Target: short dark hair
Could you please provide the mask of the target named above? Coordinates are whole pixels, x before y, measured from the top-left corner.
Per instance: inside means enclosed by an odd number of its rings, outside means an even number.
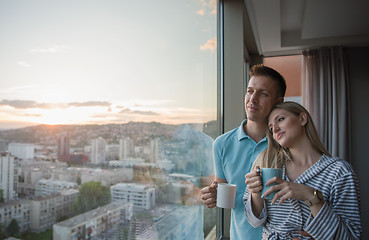
[[[277,84],[279,89],[278,88],[277,96],[279,97],[283,97],[285,96],[286,88],[286,82],[284,78],[280,73],[273,69],[262,64],[258,64],[251,67],[249,72],[250,76],[250,77],[255,76],[264,76],[269,77],[276,81]]]

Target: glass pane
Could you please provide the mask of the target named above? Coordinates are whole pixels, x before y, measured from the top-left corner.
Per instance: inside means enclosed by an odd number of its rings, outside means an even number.
[[[31,1],[5,0],[0,2],[0,79],[0,150],[1,154],[0,203],[0,232],[26,239],[133,239],[202,239],[215,225],[215,211],[205,210],[199,197],[199,191],[208,178],[214,174],[211,147],[218,132],[216,120],[217,103],[216,56],[216,1],[117,1],[73,0],[55,1],[35,0]],[[10,224],[14,232],[6,232]]]

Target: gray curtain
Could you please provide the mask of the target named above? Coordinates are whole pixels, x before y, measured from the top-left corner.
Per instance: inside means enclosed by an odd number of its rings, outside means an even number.
[[[350,162],[351,147],[350,138],[350,121],[348,71],[343,47],[325,47],[315,50],[307,50],[303,52],[303,61],[302,82],[303,86],[302,103],[311,114],[318,131],[320,137],[323,143],[331,154],[344,159]]]

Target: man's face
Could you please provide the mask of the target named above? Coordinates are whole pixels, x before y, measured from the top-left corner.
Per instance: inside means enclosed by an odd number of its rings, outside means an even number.
[[[277,97],[278,86],[275,80],[271,79],[270,77],[262,76],[253,76],[250,80],[248,85],[247,90],[245,97],[245,108],[248,120],[259,122],[266,122],[266,119],[270,112],[273,106],[277,103],[283,101],[283,97]]]

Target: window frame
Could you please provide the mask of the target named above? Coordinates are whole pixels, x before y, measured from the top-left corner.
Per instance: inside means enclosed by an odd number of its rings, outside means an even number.
[[[244,33],[245,3],[241,0],[218,0],[217,7],[217,56],[218,70],[218,121],[220,134],[224,133],[239,126],[239,125],[246,117],[244,105],[244,97],[246,92],[246,88],[249,77],[247,73],[251,64],[257,64],[263,59],[256,56],[250,56],[248,50],[245,45]],[[225,239],[230,239],[230,229],[231,211],[228,209],[223,209],[217,208],[216,235],[216,240]]]

